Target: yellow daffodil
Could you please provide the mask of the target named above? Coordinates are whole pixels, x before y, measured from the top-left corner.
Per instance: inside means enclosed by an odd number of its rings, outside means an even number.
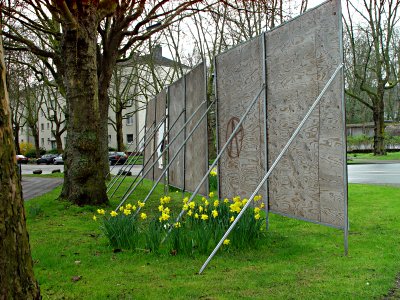
[[[94,214],[93,219],[95,222],[97,219],[97,218]]]
[[[180,228],[181,227],[181,223],[180,222],[176,222],[175,224],[174,222],[174,227],[176,228]]]
[[[242,205],[245,205],[248,201],[247,197],[246,199],[245,197],[242,201]]]
[[[225,239],[223,242],[224,245],[229,245],[230,244],[230,240],[229,239]]]
[[[209,204],[210,203],[206,200],[204,203],[205,206],[208,206]]]
[[[215,194],[214,192],[210,192],[209,195],[210,198],[213,198]]]
[[[230,221],[231,224],[235,219],[235,217],[233,216],[231,216]]]
[[[140,201],[137,202],[139,203],[137,203],[139,207],[142,207],[140,208],[144,207],[145,203],[144,203]]]
[[[265,207],[264,203],[261,203],[260,206],[260,208],[264,208]]]
[[[122,212],[124,210],[124,206],[122,206],[118,209]]]
[[[131,210],[127,209],[123,209],[125,210],[123,212],[126,216],[131,214]]]
[[[256,207],[254,209],[254,213],[257,214],[260,212],[260,208]]]
[[[193,212],[192,210],[189,210],[187,214],[190,216],[192,216]]]
[[[219,205],[219,200],[215,200],[213,204],[215,206],[213,207],[218,207]]]
[[[256,201],[256,202],[261,200],[262,198],[262,196],[261,195],[257,195],[254,197],[254,201]]]
[[[105,214],[105,210],[103,209],[97,209],[97,213],[101,215],[104,215]]]
[[[140,216],[142,220],[145,220],[147,217],[146,213],[141,213]]]
[[[229,203],[229,199],[227,198],[225,198],[224,201],[224,203]]]
[[[163,211],[163,213],[168,214],[170,213],[170,209],[167,207],[165,207]]]
[[[213,209],[212,214],[215,219],[218,215],[218,211],[217,210],[214,210]]]
[[[189,206],[186,204],[183,205],[183,209],[184,211],[188,210]]]
[[[136,206],[134,204],[132,207],[133,212],[134,211],[136,210]]]
[[[257,220],[261,219],[260,218],[260,214],[257,214],[253,217]]]
[[[112,217],[115,217],[119,214],[117,212],[113,211],[111,211],[110,214]]]
[[[159,211],[162,212],[164,208],[164,206],[163,205],[159,205],[158,208]]]
[[[199,217],[198,213],[195,213],[194,218],[198,219]]]
[[[234,202],[240,202],[241,200],[240,196],[235,196],[233,199]]]
[[[130,210],[131,208],[132,210],[132,205],[131,204],[127,204],[126,207],[126,209]]]
[[[196,208],[195,207],[195,202],[190,202],[189,204],[189,208],[192,209]]]
[[[204,202],[208,200],[204,197],[202,197],[201,201]]]
[[[183,198],[183,203],[186,204],[187,204],[187,203],[189,199],[190,198],[187,197]]]
[[[202,206],[199,206],[199,212],[202,213],[204,209],[203,208]]]
[[[201,219],[205,221],[206,220],[208,220],[208,215],[204,214],[202,214],[201,217]]]
[[[214,177],[217,176],[217,169],[215,168],[213,168],[210,173],[210,175]]]

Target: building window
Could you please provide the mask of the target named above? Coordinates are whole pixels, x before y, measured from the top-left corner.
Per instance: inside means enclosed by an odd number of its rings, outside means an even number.
[[[126,135],[127,139],[127,143],[133,143],[133,134],[128,134]]]
[[[44,117],[44,112],[45,111],[41,110],[41,117]]]
[[[112,136],[110,135],[108,135],[108,140],[110,144],[111,142]]]
[[[133,100],[127,100],[126,105],[126,107],[132,107],[133,105]]]
[[[41,123],[41,131],[44,131],[44,123]]]
[[[50,123],[47,123],[47,128],[49,131],[50,127]]]
[[[133,115],[128,115],[126,121],[126,125],[132,125],[133,123]]]
[[[41,144],[43,148],[44,146],[44,142],[45,144],[44,139],[45,138],[41,138]]]

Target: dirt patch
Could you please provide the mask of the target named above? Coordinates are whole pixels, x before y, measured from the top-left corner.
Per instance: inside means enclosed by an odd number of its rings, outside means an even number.
[[[400,273],[399,273],[396,278],[395,285],[395,287],[394,287],[389,291],[387,295],[386,295],[381,299],[385,300],[400,299]]]

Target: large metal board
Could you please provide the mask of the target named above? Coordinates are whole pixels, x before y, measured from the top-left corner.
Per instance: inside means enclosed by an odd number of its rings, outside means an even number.
[[[218,149],[222,148],[250,104],[260,91],[264,82],[263,75],[263,53],[262,37],[260,36],[226,52],[216,57],[215,64],[216,69],[218,117],[217,123],[218,129]],[[220,189],[219,187],[220,198],[231,198],[238,195],[242,197],[249,197],[262,179],[265,170],[264,153],[264,122],[263,101],[265,96],[263,92],[245,120],[237,134],[221,157],[218,166]]]
[[[176,156],[177,156],[169,168],[168,173],[170,185],[183,189],[184,187],[184,149],[178,152],[178,150],[184,142],[185,136],[185,132],[183,129],[177,137],[178,132],[182,129],[185,122],[185,78],[183,77],[172,84],[169,88],[168,113],[169,141],[175,138],[174,142],[169,145],[168,156],[170,161]]]
[[[268,90],[267,97],[268,160],[270,164],[274,161],[330,77],[341,62],[339,31],[340,13],[337,1],[330,1],[274,30],[266,33],[266,43]],[[345,142],[343,137],[344,127],[342,115],[342,79],[340,74],[331,86],[320,105],[315,110],[270,177],[268,184],[270,211],[298,218],[343,228],[345,226],[344,215],[346,197],[345,192],[345,165],[344,156]]]
[[[160,177],[163,172],[164,168],[164,157],[160,157],[163,150],[165,141],[163,142],[165,136],[166,128],[166,123],[165,118],[166,114],[166,110],[167,92],[164,88],[156,97],[156,124],[160,125],[155,136],[155,148],[154,161],[156,162],[154,166],[154,180],[156,180]]]
[[[154,131],[156,127],[155,123],[156,111],[156,103],[155,99],[151,99],[147,104],[146,109],[145,134],[145,138],[144,145],[145,145],[143,153],[144,154],[143,163],[144,168],[143,173],[145,178],[152,180],[154,179],[153,169],[151,166],[153,163],[153,159],[154,155],[155,147]]]
[[[185,190],[193,192],[208,170],[208,145],[207,122],[207,115],[202,120],[200,124],[195,130],[193,134],[188,140],[185,149]],[[189,73],[185,76],[186,82],[186,118],[188,119],[201,104],[201,108],[196,113],[192,119],[188,122],[186,130],[186,137],[194,129],[196,125],[207,110],[207,105],[205,101],[206,97],[205,64],[201,63]],[[206,180],[199,190],[199,194],[208,195],[208,180]]]

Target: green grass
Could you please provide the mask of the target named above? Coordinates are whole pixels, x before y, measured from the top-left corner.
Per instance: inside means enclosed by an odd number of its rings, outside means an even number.
[[[374,156],[373,153],[349,153],[347,154],[347,158],[351,161],[355,162],[358,160],[400,160],[400,152],[387,152],[387,155],[383,156]]]
[[[400,189],[392,187],[359,185],[349,185],[349,211],[350,221],[349,254],[346,258],[343,254],[343,236],[341,231],[314,224],[298,221],[274,215],[270,215],[270,229],[256,249],[245,251],[226,251],[219,252],[202,275],[196,274],[207,257],[198,255],[190,258],[181,255],[153,254],[140,249],[115,253],[108,245],[105,237],[101,236],[98,223],[93,221],[92,217],[97,207],[74,207],[65,202],[56,201],[60,188],[45,195],[26,202],[27,218],[36,276],[39,281],[44,299],[234,299],[369,299],[382,298],[395,284],[395,279],[400,270],[400,204]],[[146,181],[135,194],[134,199],[141,200],[150,186]],[[159,187],[154,200],[150,199],[144,209],[155,208],[162,193]],[[181,193],[171,193],[174,199],[180,207]],[[33,205],[39,213],[28,213]],[[82,276],[79,281],[71,281],[73,276]],[[118,201],[112,199],[113,209]]]

